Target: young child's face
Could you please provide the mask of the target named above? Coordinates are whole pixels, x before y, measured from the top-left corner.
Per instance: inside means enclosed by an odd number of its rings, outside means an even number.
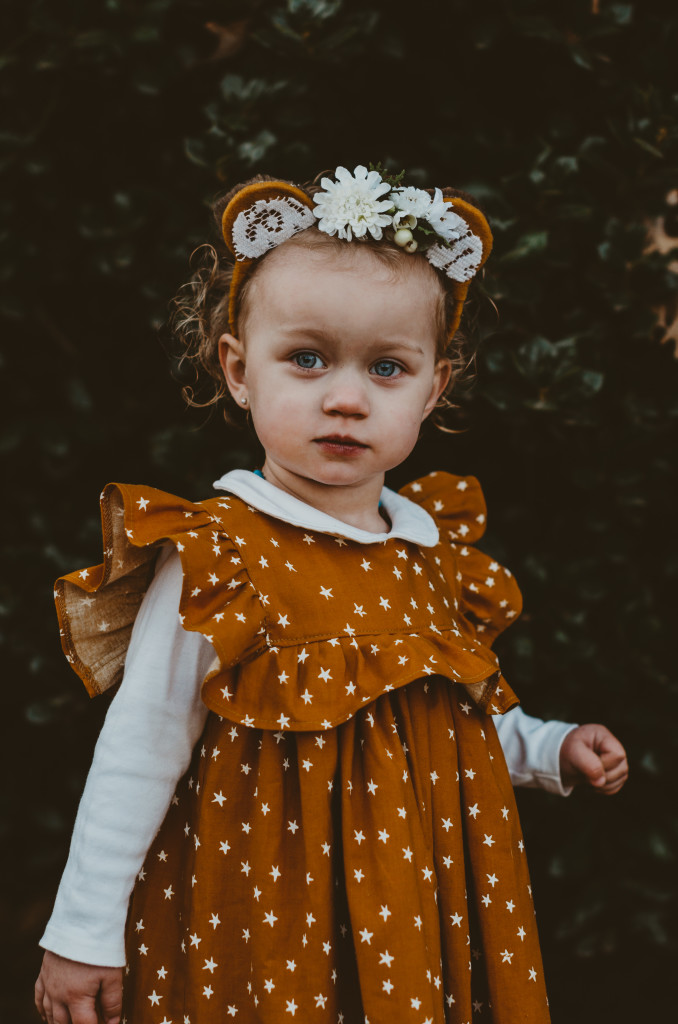
[[[450,375],[449,361],[436,359],[436,315],[441,289],[433,271],[417,259],[396,272],[356,245],[347,255],[292,246],[284,253],[284,245],[268,257],[251,283],[243,337],[237,341],[226,334],[220,341],[220,355],[228,385],[238,404],[246,396],[255,429],[266,454],[266,465],[294,491],[309,482],[337,487],[372,483],[381,488],[385,471],[401,463],[415,446],[423,419],[431,412]]]

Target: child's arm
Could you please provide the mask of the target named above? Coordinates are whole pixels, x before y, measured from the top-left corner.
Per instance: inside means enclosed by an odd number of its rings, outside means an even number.
[[[124,931],[129,895],[147,851],[165,815],[178,780],[187,767],[208,713],[200,698],[200,685],[215,654],[200,634],[184,632],[178,616],[183,570],[174,548],[159,569],[138,612],[127,656],[124,678],[106,716],[78,812],[69,854],[52,915],[40,943],[48,952],[35,990],[41,1012],[49,1005],[74,1007],[85,1000],[93,1013],[92,987],[98,976],[97,990],[111,998],[111,969],[119,969],[125,964]],[[78,1020],[90,1021],[81,1008]],[[69,1019],[62,1011],[56,1020]]]
[[[617,792],[626,781],[628,770],[625,751],[620,742],[602,725],[579,725],[557,721],[545,721],[527,715],[519,705],[502,716],[493,716],[513,785],[542,788],[565,796],[569,795],[576,784],[585,780],[601,793],[611,794]]]

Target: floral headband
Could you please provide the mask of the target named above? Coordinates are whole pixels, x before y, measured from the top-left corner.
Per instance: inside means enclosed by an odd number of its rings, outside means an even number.
[[[347,240],[369,236],[376,240],[387,238],[408,253],[420,252],[438,270],[453,282],[451,289],[455,300],[450,336],[457,330],[470,281],[487,259],[492,247],[492,235],[486,218],[475,206],[457,197],[444,197],[440,189],[435,189],[433,196],[421,189],[401,186],[402,174],[392,178],[379,169],[368,170],[359,164],[352,174],[344,167],[336,168],[334,181],[327,177],[321,179],[322,189],[311,196],[301,188],[284,181],[262,181],[246,185],[229,202],[221,218],[224,241],[236,260],[229,296],[229,321],[231,333],[235,334],[238,299],[242,287],[258,259],[299,232],[315,225],[323,232]]]

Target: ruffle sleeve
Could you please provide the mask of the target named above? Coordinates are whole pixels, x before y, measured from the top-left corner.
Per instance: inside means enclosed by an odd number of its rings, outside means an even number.
[[[438,525],[442,545],[452,558],[457,583],[459,624],[465,639],[479,653],[488,652],[497,636],[517,618],[522,610],[522,595],[512,572],[475,546],[485,533],[487,520],[486,502],[479,481],[473,476],[458,476],[445,472],[435,472],[403,488],[401,493],[426,509]],[[479,690],[474,696],[480,705],[494,705],[493,710],[505,711],[517,703],[517,698],[498,671],[490,687],[486,684],[482,696]]]
[[[150,487],[111,483],[104,488],[100,498],[104,554],[103,563],[65,575],[55,582],[55,598],[63,652],[92,697],[120,681],[135,618],[154,573],[155,562],[160,546],[167,541],[174,543],[183,563],[183,586],[179,612],[184,628],[204,634],[215,650],[215,663],[227,670],[265,647],[262,606],[237,550],[222,528],[219,516],[220,503],[211,500],[209,510],[202,503],[194,503]],[[214,624],[228,618],[228,629],[213,630]],[[226,510],[230,504],[225,497],[220,505]]]

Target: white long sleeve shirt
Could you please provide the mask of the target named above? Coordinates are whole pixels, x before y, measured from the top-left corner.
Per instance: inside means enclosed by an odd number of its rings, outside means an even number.
[[[53,910],[39,945],[69,959],[102,966],[125,965],[124,932],[129,896],[147,852],[163,820],[177,783],[189,765],[194,746],[202,732],[209,711],[200,698],[201,684],[214,660],[214,650],[202,634],[183,630],[178,616],[183,577],[179,555],[172,544],[166,544],[159,557],[155,574],[135,621],[121,684],[111,703],[99,737],[74,826],[69,854]],[[419,542],[436,543],[434,522],[423,510],[385,488],[381,498],[393,523],[389,534],[370,534],[321,514],[250,473],[235,470],[214,485],[237,494],[261,510],[310,529],[332,531],[365,543],[397,536]],[[519,707],[493,718],[513,783],[567,795],[572,791],[562,785],[559,766],[560,749],[565,736],[577,725],[531,718]]]

